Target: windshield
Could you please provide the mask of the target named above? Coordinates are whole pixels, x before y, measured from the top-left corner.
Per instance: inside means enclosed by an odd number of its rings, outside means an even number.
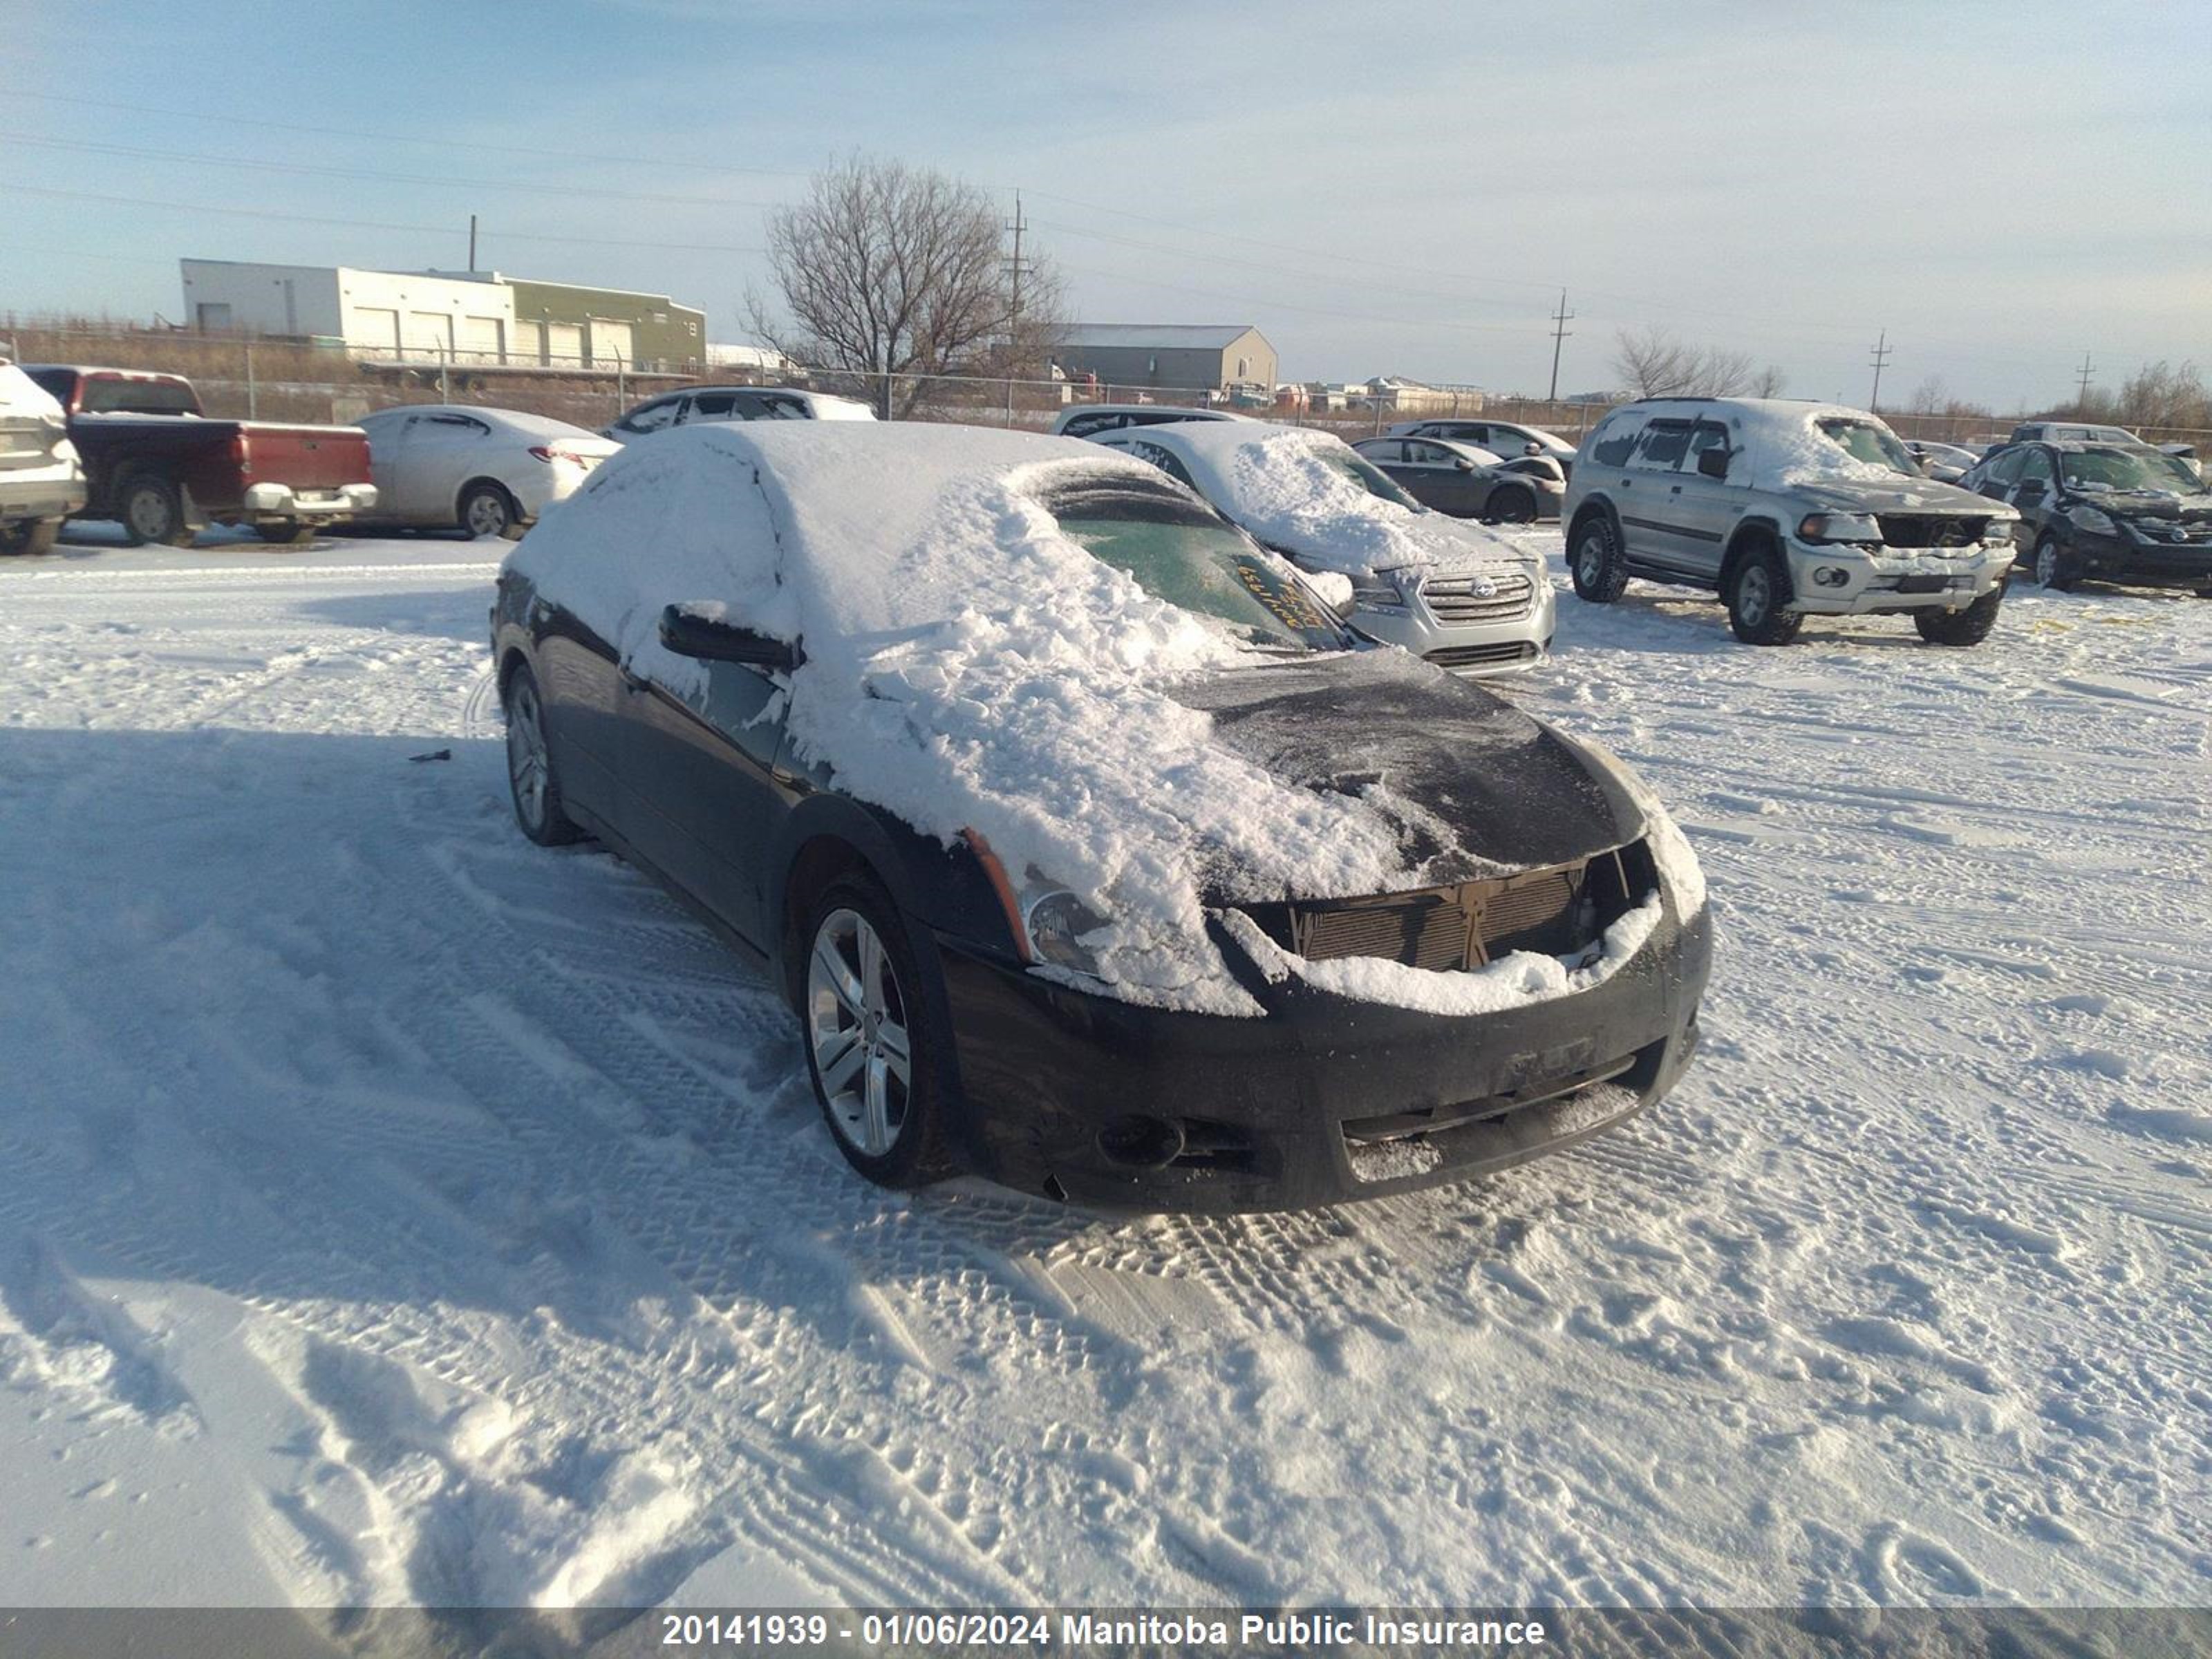
[[[1859,462],[1887,468],[1909,477],[1924,476],[1911,454],[1888,428],[1869,422],[1824,417],[1815,422],[1823,434]]]
[[[1349,650],[1353,640],[1311,594],[1240,532],[1199,504],[1174,495],[1117,481],[1060,489],[1042,501],[1063,532],[1102,562],[1128,574],[1149,593],[1168,603],[1226,623],[1246,642],[1264,649],[1296,652]]]
[[[2114,448],[2059,453],[2064,484],[2075,489],[2124,492],[2160,492],[2191,495],[2205,494],[2206,487],[2179,459],[2155,452]]]
[[[1351,451],[1317,445],[1310,451],[1334,471],[1354,482],[1370,494],[1416,513],[1425,512],[1423,507],[1374,465]]]
[[[155,415],[191,415],[198,413],[197,400],[190,386],[179,381],[155,381],[88,378],[83,382],[79,407],[81,413],[129,413]]]

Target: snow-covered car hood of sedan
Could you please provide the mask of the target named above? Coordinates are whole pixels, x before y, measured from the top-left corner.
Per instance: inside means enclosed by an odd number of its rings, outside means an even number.
[[[1335,571],[1360,581],[1381,572],[1426,568],[1436,575],[1460,574],[1501,564],[1531,566],[1534,556],[1477,525],[1375,496],[1332,464],[1332,460],[1364,460],[1330,434],[1260,423],[1193,423],[1176,432],[1175,449],[1191,470],[1203,495],[1261,542],[1282,551],[1308,568]]]
[[[1495,700],[1394,650],[1303,659],[1267,656],[1218,623],[1158,599],[1067,537],[1041,502],[1061,485],[1109,479],[1175,495],[1175,487],[1146,464],[1079,441],[917,423],[757,423],[675,428],[611,459],[510,554],[507,568],[608,641],[628,669],[684,697],[704,696],[709,665],[666,650],[657,625],[667,604],[716,603],[754,629],[803,645],[805,659],[790,676],[784,726],[793,761],[951,848],[971,833],[987,842],[1018,890],[1068,889],[1106,921],[1085,938],[1109,994],[1133,1001],[1231,1014],[1258,1013],[1208,934],[1207,894],[1321,898],[1402,891],[1624,841],[1634,830],[1603,784],[1579,779],[1571,750]],[[1298,703],[1331,733],[1301,753],[1286,734]],[[1544,807],[1516,814],[1519,793]],[[646,545],[651,559],[609,555]]]

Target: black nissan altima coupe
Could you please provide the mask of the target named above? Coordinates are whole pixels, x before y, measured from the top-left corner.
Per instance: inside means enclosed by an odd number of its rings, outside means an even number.
[[[1116,1209],[1260,1211],[1392,1193],[1490,1172],[1614,1126],[1665,1094],[1690,1060],[1711,951],[1702,877],[1678,830],[1620,761],[1404,653],[1359,641],[1300,574],[1157,471],[1078,441],[944,425],[679,428],[631,445],[521,542],[502,568],[490,623],[515,815],[541,845],[592,838],[656,880],[765,974],[792,1006],[823,1119],[844,1158],[872,1181],[912,1187],[964,1170],[1050,1198]]]

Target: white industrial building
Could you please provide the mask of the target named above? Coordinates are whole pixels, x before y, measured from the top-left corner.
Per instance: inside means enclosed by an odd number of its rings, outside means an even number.
[[[514,333],[515,313],[512,290],[495,278],[400,273],[344,267],[316,267],[186,259],[180,261],[188,315],[192,326],[207,331],[240,329],[270,334],[334,339],[368,355],[501,362]]]

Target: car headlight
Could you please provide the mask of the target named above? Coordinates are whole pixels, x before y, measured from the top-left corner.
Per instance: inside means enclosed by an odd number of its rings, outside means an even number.
[[[66,437],[60,437],[52,443],[50,453],[55,460],[75,463],[79,459],[79,453],[70,440]]]
[[[1073,892],[1040,883],[1024,890],[1021,904],[1024,930],[1034,960],[1096,977],[1100,976],[1100,966],[1094,951],[1084,943],[1085,938],[1107,927],[1108,922]]]
[[[2116,532],[2116,523],[2110,515],[2101,510],[2089,507],[2076,507],[2069,516],[2075,527],[2096,534],[2111,534]]]
[[[1359,608],[1401,611],[1407,608],[1406,596],[1396,584],[1386,579],[1371,579],[1363,581],[1354,578],[1352,584],[1353,604]]]
[[[1871,515],[1851,514],[1814,514],[1805,516],[1797,526],[1797,535],[1801,540],[1816,543],[1879,543],[1884,538],[1877,521]]]
[[[2001,547],[2011,547],[2016,545],[2017,519],[1992,519],[1986,526],[1983,538],[1985,544]]]

